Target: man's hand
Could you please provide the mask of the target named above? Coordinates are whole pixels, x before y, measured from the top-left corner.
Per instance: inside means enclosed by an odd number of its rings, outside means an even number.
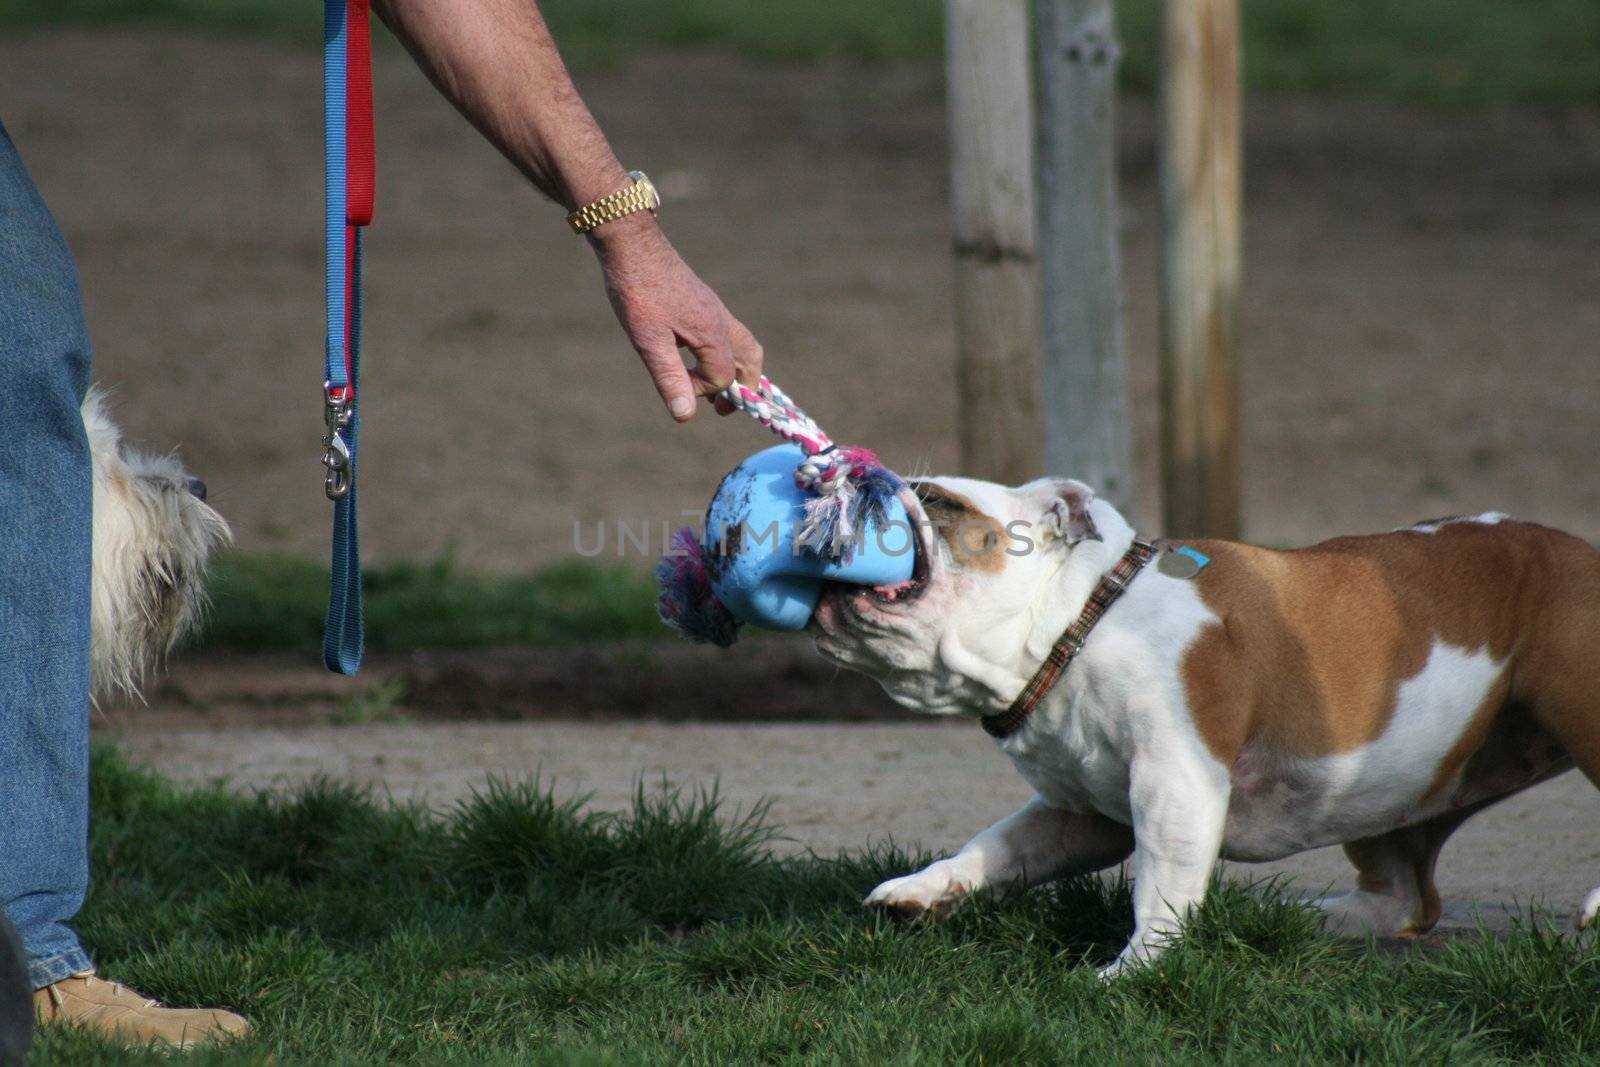
[[[406,45],[438,87],[540,190],[570,211],[623,188],[629,179],[572,83],[534,0],[374,0],[374,10]],[[637,214],[600,226],[590,237],[600,259],[611,304],[674,418],[681,422],[693,417],[696,395],[713,396],[735,378],[754,386],[762,368],[762,350],[750,333],[676,254],[651,216]],[[687,347],[697,362],[688,368],[678,352]],[[732,407],[718,400],[717,409],[725,415]]]
[[[716,295],[677,254],[651,217],[634,214],[599,227],[591,237],[602,267],[606,291],[618,319],[647,368],[672,417],[681,422],[694,416],[696,396],[714,396],[736,379],[754,387],[762,369],[763,350],[748,329],[731,314]],[[687,349],[696,360],[692,367],[686,364],[679,349]],[[719,399],[716,410],[725,415],[733,408]]]

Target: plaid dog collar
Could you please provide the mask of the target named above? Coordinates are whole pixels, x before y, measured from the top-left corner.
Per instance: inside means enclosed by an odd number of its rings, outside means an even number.
[[[982,717],[981,724],[984,730],[999,741],[1019,730],[1037,705],[1041,702],[1081,650],[1091,630],[1146,564],[1155,556],[1157,549],[1152,543],[1136,538],[1128,550],[1096,586],[1079,616],[1056,641],[1045,659],[1019,695],[1004,712]]]

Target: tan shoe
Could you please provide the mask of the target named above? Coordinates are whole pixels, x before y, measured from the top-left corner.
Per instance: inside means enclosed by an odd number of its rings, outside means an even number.
[[[58,1023],[81,1027],[113,1037],[130,1045],[161,1043],[182,1049],[227,1039],[249,1036],[250,1024],[240,1015],[218,1009],[172,1009],[114,982],[103,980],[86,971],[35,991],[35,1018],[42,1024]]]

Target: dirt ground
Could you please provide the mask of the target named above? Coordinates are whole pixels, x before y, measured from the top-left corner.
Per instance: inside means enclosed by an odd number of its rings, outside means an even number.
[[[744,810],[767,798],[783,851],[855,849],[886,839],[936,852],[955,849],[976,831],[1020,806],[1031,792],[976,725],[923,720],[893,706],[873,682],[828,667],[800,641],[760,639],[739,646],[755,674],[741,676],[720,651],[683,645],[555,650],[501,649],[372,657],[360,678],[339,678],[291,656],[196,657],[177,663],[144,708],[113,708],[96,717],[98,736],[115,738],[126,755],[180,781],[248,789],[292,787],[319,775],[365,783],[394,796],[445,808],[495,776],[522,778],[537,773],[564,794],[590,794],[591,805],[609,811],[626,807],[637,781],[695,789],[716,786],[730,806]],[[1574,773],[1494,807],[1465,825],[1444,851],[1439,872],[1447,932],[1484,922],[1503,927],[1510,905],[1536,903],[1566,920],[1600,878],[1600,792]],[[1308,892],[1353,887],[1352,871],[1336,847],[1274,863],[1229,865],[1232,877],[1289,876]],[[758,704],[746,697],[750,677],[782,679],[775,700]]]
[[[446,807],[495,775],[520,779],[537,771],[561,793],[591,794],[590,804],[609,811],[626,807],[637,780],[701,789],[716,785],[730,807],[746,810],[763,797],[771,801],[771,820],[788,835],[781,849],[850,850],[887,839],[936,851],[953,850],[979,829],[1025,803],[1031,792],[975,725],[907,722],[850,724],[476,723],[352,724],[305,723],[230,730],[194,725],[154,728],[147,718],[115,731],[126,754],[184,782],[224,781],[237,788],[283,787],[321,775],[370,783],[396,797]],[[1508,906],[1533,902],[1568,921],[1588,890],[1600,882],[1600,792],[1573,773],[1479,815],[1458,833],[1440,859],[1439,885],[1447,905],[1444,930],[1458,930],[1479,920],[1503,926]],[[1270,864],[1229,864],[1231,877],[1252,878],[1284,873],[1309,893],[1354,887],[1351,869],[1336,847]]]
[[[1600,540],[1600,114],[1524,110],[1455,118],[1359,103],[1252,101],[1248,106],[1243,405],[1247,533],[1283,545],[1446,513],[1502,509]],[[280,44],[120,32],[55,34],[0,41],[0,111],[80,258],[98,366],[133,437],[183,451],[248,549],[323,554],[328,516],[317,467],[321,344],[319,74],[315,55]],[[515,570],[572,554],[575,522],[617,555],[616,522],[671,522],[702,507],[721,472],[768,439],[742,420],[671,428],[609,314],[584,244],[435,95],[400,53],[378,60],[380,211],[371,241],[362,497],[369,559],[455,554],[468,566]],[[719,778],[729,800],[746,805],[765,794],[797,843],[827,850],[885,837],[948,849],[1025,798],[1021,783],[976,729],[892,721],[848,725],[471,722],[462,718],[658,714],[677,720],[727,716],[724,688],[687,685],[697,662],[589,652],[609,690],[532,653],[466,668],[445,658],[391,665],[353,683],[274,660],[184,664],[147,712],[102,721],[132,755],[182,779],[265,786],[333,773],[444,804],[493,773],[543,772],[606,807],[622,803],[638,774],[692,786]],[[626,164],[649,169],[668,196],[663,221],[682,251],[766,343],[771,373],[842,439],[871,445],[903,472],[953,467],[953,343],[939,70],[931,66],[764,67],[712,57],[651,58],[580,81]],[[1598,794],[1570,776],[1475,819],[1444,854],[1441,882],[1459,923],[1472,903],[1542,898],[1565,914],[1600,877]],[[1132,101],[1122,106],[1123,223],[1143,529],[1155,534],[1155,199],[1151,108]],[[792,706],[827,703],[830,718],[882,719],[881,698],[811,667],[783,675]],[[1349,881],[1336,852],[1289,864],[1310,885]],[[398,702],[372,688],[386,673],[406,679]],[[656,678],[655,689],[615,689],[624,676]]]
[[[1253,101],[1247,112],[1246,280],[1242,328],[1246,528],[1252,538],[1286,545],[1448,513],[1501,509],[1600,539],[1600,113],[1507,112],[1467,118],[1433,116],[1368,104]],[[319,73],[316,55],[280,44],[121,32],[45,35],[0,42],[0,110],[81,261],[100,379],[117,388],[121,416],[135,435],[163,449],[179,444],[248,548],[323,554],[328,520],[316,463],[321,346]],[[613,321],[584,243],[441,100],[397,49],[377,62],[380,194],[371,248],[362,506],[369,559],[427,556],[452,548],[467,565],[517,569],[572,553],[576,520],[591,545],[602,521],[614,556],[617,521],[671,520],[702,507],[723,470],[768,441],[752,424],[705,418],[674,432]],[[773,375],[842,439],[872,445],[902,472],[952,468],[955,399],[940,75],[936,65],[773,67],[702,57],[648,59],[580,81],[625,162],[651,170],[668,194],[663,220],[685,254],[765,342]],[[1159,533],[1154,497],[1155,201],[1151,109],[1131,101],[1122,108],[1125,244],[1143,528]]]

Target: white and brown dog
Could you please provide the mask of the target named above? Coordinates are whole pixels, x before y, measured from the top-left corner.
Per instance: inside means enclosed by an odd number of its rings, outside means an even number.
[[[998,742],[1038,795],[1029,805],[976,836],[957,855],[876,887],[865,903],[912,915],[941,915],[974,891],[999,891],[1106,868],[1133,856],[1135,930],[1108,974],[1155,956],[1201,900],[1218,857],[1259,862],[1339,842],[1359,871],[1358,890],[1323,902],[1336,929],[1385,935],[1429,930],[1441,913],[1432,873],[1442,844],[1468,817],[1499,800],[1577,766],[1600,785],[1600,552],[1556,530],[1491,515],[1431,522],[1384,535],[1339,538],[1293,552],[1209,540],[1183,543],[1206,566],[1144,566],[1094,625],[1078,654],[1027,716]],[[1124,517],[1079,482],[1042,480],[1015,489],[963,478],[921,481],[904,499],[921,532],[912,582],[893,589],[830,588],[815,611],[810,630],[824,655],[877,678],[896,701],[927,714],[1003,717],[1136,539]],[[1581,906],[1580,926],[1600,913],[1598,888]]]
[[[140,682],[195,627],[206,603],[205,578],[211,551],[231,538],[226,521],[205,502],[205,485],[190,475],[175,457],[148,454],[127,446],[109,412],[103,392],[91,389],[81,408],[93,464],[93,530],[91,616],[91,686],[95,701],[136,696]]]

